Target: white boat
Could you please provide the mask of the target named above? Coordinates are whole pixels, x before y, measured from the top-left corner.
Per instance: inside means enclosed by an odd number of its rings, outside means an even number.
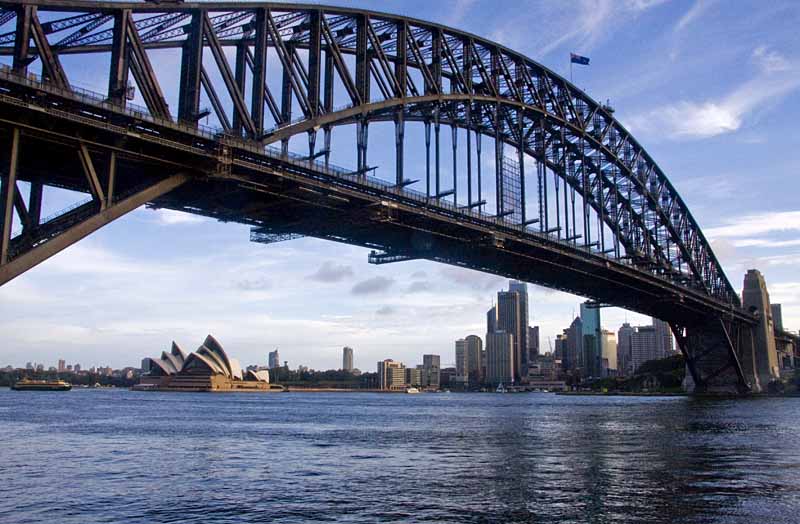
[[[406,393],[409,394],[417,394],[421,392],[415,387],[410,387],[406,389]]]
[[[507,390],[501,382],[496,389],[496,393],[507,393]]]

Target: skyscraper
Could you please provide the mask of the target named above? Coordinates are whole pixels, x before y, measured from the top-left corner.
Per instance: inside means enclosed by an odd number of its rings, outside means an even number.
[[[614,332],[607,330],[601,330],[600,338],[601,346],[601,376],[606,377],[615,375],[618,369],[617,354],[617,346],[616,335]]]
[[[469,378],[469,382],[473,384],[479,384],[483,381],[482,363],[483,343],[481,338],[475,335],[470,335],[465,338],[466,343],[467,363],[467,374]]]
[[[669,324],[653,317],[652,324],[656,331],[657,340],[656,345],[657,345],[656,350],[657,358],[665,358],[673,354],[674,348],[672,333]]]
[[[60,359],[58,361],[57,370],[60,374],[66,371],[66,363],[64,359]]]
[[[631,368],[632,356],[631,352],[632,336],[635,330],[630,324],[626,322],[618,329],[617,344],[617,350],[618,370],[620,375],[627,376],[633,374],[633,369]]]
[[[773,319],[773,326],[776,331],[783,331],[782,313],[782,309],[781,304],[775,303],[777,304],[771,304],[770,308]]]
[[[645,362],[659,358],[657,355],[658,337],[655,326],[638,326],[632,335],[631,340],[631,368],[635,374],[641,365]]]
[[[345,346],[343,349],[343,360],[342,369],[343,371],[352,372],[353,370],[353,348]]]
[[[492,308],[487,311],[487,333],[494,333],[497,329],[497,307],[492,305]]]
[[[500,291],[497,296],[498,300],[497,307],[497,330],[512,335],[513,341],[513,358],[514,364],[513,369],[515,381],[519,382],[523,372],[523,367],[527,365],[527,360],[523,354],[527,348],[521,345],[522,320],[521,311],[521,301],[519,293],[512,291]]]
[[[527,329],[527,337],[528,359],[529,362],[535,359],[540,353],[540,341],[539,326],[529,326]]]
[[[519,296],[520,318],[520,328],[519,333],[514,335],[519,337],[519,345],[523,367],[526,367],[529,360],[528,326],[529,328],[529,306],[527,284],[523,282],[513,280],[509,282],[509,292],[516,292]],[[524,372],[523,368],[520,372]]]
[[[381,390],[401,390],[405,388],[405,383],[406,377],[404,364],[390,359],[386,359],[377,363],[377,371],[379,382],[379,386]]]
[[[268,364],[270,369],[275,369],[281,367],[280,362],[279,353],[277,349],[273,351],[269,352],[268,360]]]
[[[463,384],[468,381],[467,343],[465,339],[460,339],[455,342],[456,382]]]
[[[441,375],[440,359],[440,355],[427,354],[429,355],[423,355],[423,368],[422,385],[425,386],[438,389],[440,385],[440,373]]]
[[[601,377],[601,349],[600,342],[601,328],[600,309],[588,301],[581,304],[580,309],[580,314],[582,322],[583,344],[583,357],[582,366],[586,376],[595,377]]]
[[[487,376],[486,381],[494,385],[502,383],[507,384],[513,382],[515,376],[513,347],[514,349],[513,335],[502,331],[494,331],[496,332],[487,334]]]
[[[585,372],[583,365],[583,338],[582,321],[580,317],[576,317],[573,321],[570,326],[565,332],[567,339],[563,365],[564,370],[573,370]]]

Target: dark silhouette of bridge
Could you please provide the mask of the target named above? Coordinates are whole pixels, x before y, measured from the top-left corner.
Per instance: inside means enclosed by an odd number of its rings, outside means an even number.
[[[654,160],[614,117],[614,112],[542,65],[493,42],[448,27],[394,15],[345,8],[265,3],[133,3],[58,0],[33,2],[0,2],[0,53],[8,63],[0,72],[0,146],[4,152],[0,252],[0,285],[139,206],[179,210],[251,226],[251,240],[265,243],[310,236],[372,248],[371,264],[427,259],[529,281],[669,321],[699,391],[746,392],[755,386],[753,329],[762,320],[745,309],[690,211]],[[48,218],[40,216],[45,186],[85,193],[89,199]],[[100,94],[73,87],[65,63],[95,67],[108,89]],[[389,126],[395,133],[369,141],[369,127]],[[159,68],[152,54],[172,57],[181,67]],[[426,160],[406,169],[410,148]],[[333,165],[340,157],[354,166],[347,170]],[[371,164],[377,150],[391,160]],[[140,96],[144,108],[127,99]]]

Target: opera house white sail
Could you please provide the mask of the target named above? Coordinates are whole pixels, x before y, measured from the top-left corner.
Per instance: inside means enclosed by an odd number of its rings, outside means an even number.
[[[162,352],[161,358],[148,358],[143,361],[147,373],[143,375],[140,384],[133,389],[142,390],[177,391],[267,391],[282,390],[282,387],[270,387],[268,370],[248,370],[244,374],[238,360],[229,357],[219,342],[210,333],[201,346],[195,351],[186,355],[174,341],[169,352]]]

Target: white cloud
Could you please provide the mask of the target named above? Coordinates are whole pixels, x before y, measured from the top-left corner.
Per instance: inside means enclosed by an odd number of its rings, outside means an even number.
[[[504,24],[498,27],[489,35],[490,39],[521,51],[529,50],[533,56],[545,56],[568,45],[571,51],[586,53],[615,32],[619,28],[624,26],[645,12],[665,2],[667,0],[580,0],[576,6],[557,2],[544,3],[537,5],[535,21],[537,29],[534,33],[519,30],[520,19],[516,16],[512,17]],[[545,25],[538,22],[543,20],[547,21]]]
[[[748,239],[737,240],[733,242],[733,245],[738,248],[743,247],[755,247],[774,248],[793,247],[800,246],[800,239],[786,240],[777,240],[765,239],[752,238]]]
[[[723,238],[746,238],[773,232],[800,231],[800,211],[787,211],[783,212],[771,212],[746,215],[727,220],[724,225],[708,228],[704,230],[705,235],[712,239]]]
[[[760,57],[761,74],[743,84],[718,100],[694,101],[681,101],[666,105],[626,119],[627,123],[632,130],[652,135],[656,139],[663,137],[675,140],[702,139],[736,131],[742,127],[746,119],[769,108],[782,97],[800,87],[800,74],[796,74],[798,67],[778,64],[778,55],[773,53],[771,57]]]
[[[205,222],[207,219],[204,217],[170,209],[158,209],[156,211],[158,220],[160,224],[169,226],[172,225],[176,225],[197,224]]]
[[[679,32],[685,29],[690,24],[701,16],[718,1],[716,0],[697,0],[689,10],[679,19],[674,28],[674,32]]]
[[[753,51],[752,58],[756,65],[760,67],[762,71],[768,74],[788,71],[791,69],[791,65],[785,57],[779,53],[770,49],[766,46],[763,45],[758,47]]]

